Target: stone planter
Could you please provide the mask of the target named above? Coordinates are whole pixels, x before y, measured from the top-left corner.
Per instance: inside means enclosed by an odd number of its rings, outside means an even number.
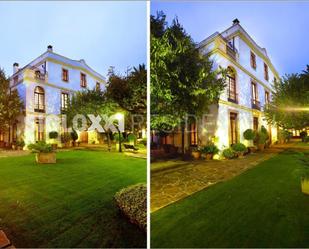
[[[258,144],[258,150],[260,151],[264,151],[265,145],[263,144]]]
[[[250,153],[255,153],[257,150],[258,149],[254,146],[250,146],[249,149]]]
[[[237,156],[240,158],[243,158],[245,153],[244,151],[240,152],[237,152]]]
[[[45,153],[41,152],[36,154],[36,162],[40,164],[55,164],[56,162],[56,153],[54,152]]]
[[[200,159],[201,155],[201,152],[199,151],[192,151],[191,154],[194,159]]]
[[[212,160],[214,155],[212,154],[205,154],[205,159],[208,160]]]
[[[309,178],[304,177],[304,178],[301,179],[301,185],[302,193],[309,195]]]

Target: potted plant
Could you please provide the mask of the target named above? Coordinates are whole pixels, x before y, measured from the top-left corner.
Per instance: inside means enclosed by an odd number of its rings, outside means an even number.
[[[49,133],[49,137],[52,141],[52,143],[51,143],[54,150],[57,149],[58,144],[57,143],[56,139],[58,138],[58,132],[56,131],[52,131]]]
[[[201,155],[201,152],[199,148],[197,147],[192,147],[191,152],[192,157],[195,159],[200,159]]]
[[[36,153],[36,162],[40,164],[52,164],[56,163],[56,153],[55,153],[51,144],[48,144],[44,141],[39,141],[39,142],[28,145],[28,148],[34,153]]]
[[[16,145],[18,150],[22,150],[25,145],[25,144],[24,140],[20,140],[16,142]]]
[[[61,143],[64,144],[64,147],[69,147],[70,145],[71,135],[67,132],[65,132],[61,134]]]
[[[222,153],[223,157],[226,159],[231,159],[235,158],[235,153],[232,148],[227,148],[223,150]]]
[[[232,145],[232,149],[236,154],[239,157],[243,157],[245,153],[246,151],[247,153],[247,149],[245,145],[241,143],[237,143]]]
[[[248,145],[250,152],[254,152],[256,151],[256,147],[254,146],[253,142],[256,138],[256,131],[255,131],[252,129],[248,129],[243,133],[244,139],[248,140]]]
[[[130,144],[134,146],[136,145],[136,136],[132,133],[130,134],[129,134],[127,138],[129,143]]]
[[[210,145],[207,145],[201,148],[201,153],[205,155],[205,159],[208,160],[212,160],[214,155],[218,153],[219,151],[219,150],[217,146],[213,144],[208,144]]]
[[[78,139],[78,135],[76,131],[73,129],[70,135],[71,135],[72,143],[73,147],[77,146],[76,145],[76,140]]]
[[[301,180],[301,188],[303,193],[309,195],[309,171],[306,171]]]
[[[259,151],[264,151],[266,140],[267,142],[268,136],[268,135],[262,131],[259,131],[257,134],[256,140],[258,147]]]

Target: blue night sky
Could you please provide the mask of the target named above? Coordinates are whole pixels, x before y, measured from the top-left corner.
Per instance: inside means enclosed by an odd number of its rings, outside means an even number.
[[[14,1],[10,2],[0,1],[0,19],[1,27],[0,50],[0,67],[4,69],[7,75],[12,74],[12,66],[14,62],[18,62],[21,67],[25,65],[44,52],[49,44],[53,45],[54,52],[61,54],[72,59],[84,59],[89,66],[103,75],[106,76],[109,66],[115,66],[116,71],[123,73],[126,71],[128,66],[136,66],[142,63],[146,63],[146,56],[147,41],[146,32],[147,28],[146,19],[146,11],[147,7],[146,2],[139,1],[135,2],[75,2],[71,1],[65,2],[43,2]]]
[[[248,2],[240,1],[236,2],[224,1],[216,2],[171,2],[167,3],[161,2],[151,2],[151,14],[156,14],[157,11],[163,10],[167,16],[168,23],[176,16],[187,32],[193,38],[195,42],[199,42],[215,32],[221,32],[232,24],[233,19],[238,18],[242,26],[257,43],[260,46],[266,48],[269,56],[280,75],[291,73],[298,73],[305,69],[309,61],[309,2],[268,2],[264,1],[258,2]]]

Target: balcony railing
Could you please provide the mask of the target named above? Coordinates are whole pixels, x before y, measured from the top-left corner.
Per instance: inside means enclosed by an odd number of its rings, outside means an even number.
[[[257,99],[252,99],[252,109],[255,109],[260,110],[261,108],[260,101],[256,100]]]
[[[35,74],[35,79],[43,81],[45,81],[46,77],[46,75],[41,73],[40,71],[36,71]]]
[[[45,113],[45,105],[43,104],[35,104],[34,107],[34,111],[37,112]]]
[[[235,60],[236,60],[236,56],[237,52],[235,48],[233,48],[228,45],[226,45],[226,51],[227,55],[234,59]]]
[[[231,102],[238,104],[238,94],[236,92],[228,90],[228,101]]]

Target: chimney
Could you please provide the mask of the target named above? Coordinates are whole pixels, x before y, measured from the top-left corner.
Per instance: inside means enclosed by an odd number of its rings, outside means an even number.
[[[240,23],[238,19],[237,18],[233,20],[233,25],[236,25]]]
[[[15,74],[19,69],[19,64],[15,62],[13,65],[13,74]]]
[[[48,45],[47,47],[47,51],[52,52],[53,52],[53,46],[52,45]]]

